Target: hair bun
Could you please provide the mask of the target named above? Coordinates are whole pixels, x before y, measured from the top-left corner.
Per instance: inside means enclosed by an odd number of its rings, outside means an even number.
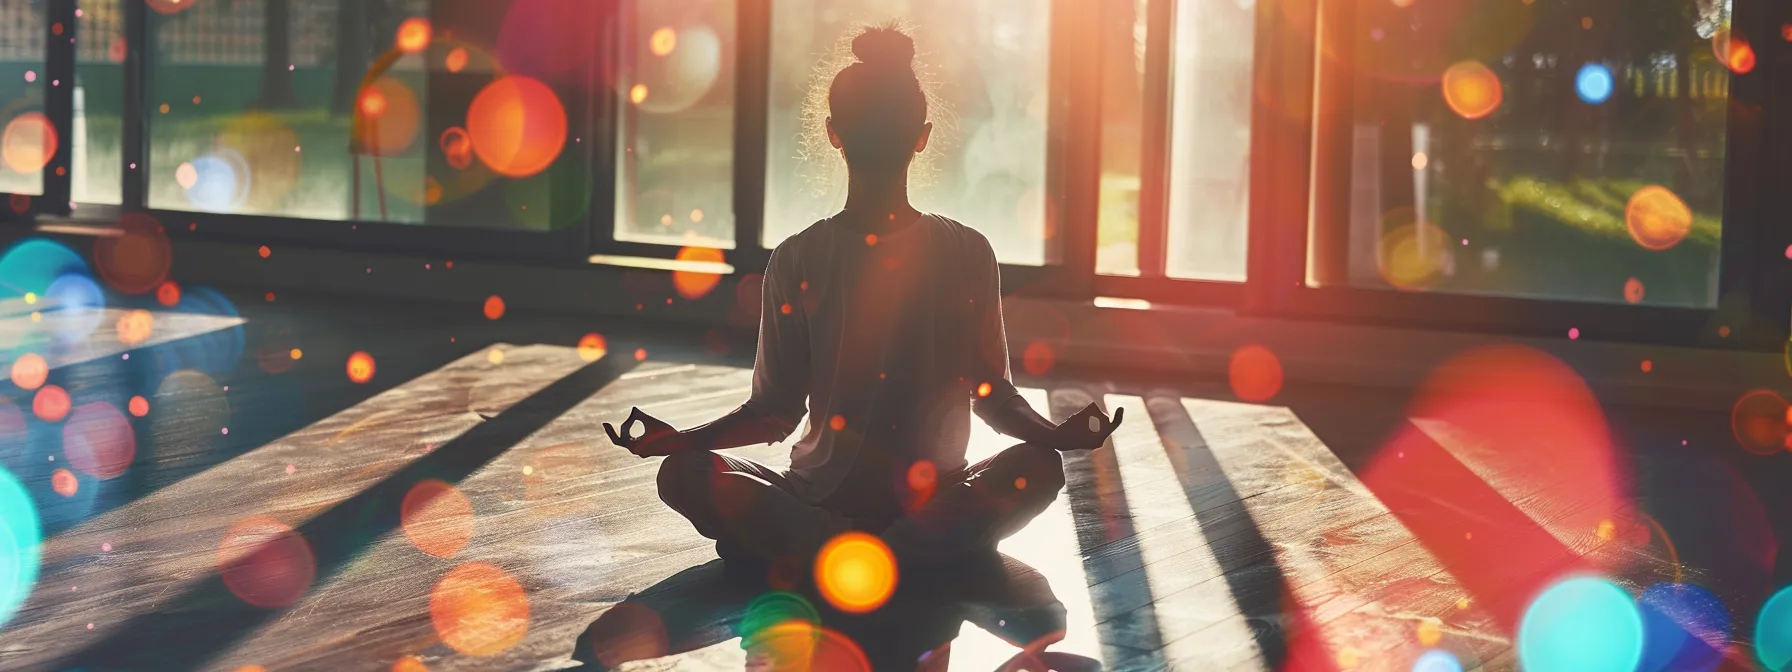
[[[870,27],[852,40],[851,51],[860,62],[875,68],[889,67],[904,70],[912,70],[915,53],[915,44],[911,37],[894,27]]]

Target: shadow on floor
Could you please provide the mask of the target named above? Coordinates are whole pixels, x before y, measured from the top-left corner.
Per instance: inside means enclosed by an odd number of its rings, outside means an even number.
[[[630,662],[692,652],[740,637],[748,653],[748,669],[824,669],[852,672],[859,651],[872,670],[946,670],[962,623],[973,623],[1016,647],[1018,653],[1000,669],[1073,672],[1100,670],[1099,661],[1045,649],[1065,637],[1066,611],[1043,576],[1031,567],[1008,556],[991,553],[942,571],[907,575],[886,605],[869,614],[855,615],[835,611],[811,591],[778,591],[751,570],[738,571],[717,560],[681,571],[611,607],[578,638],[573,657],[584,670],[610,670]]]

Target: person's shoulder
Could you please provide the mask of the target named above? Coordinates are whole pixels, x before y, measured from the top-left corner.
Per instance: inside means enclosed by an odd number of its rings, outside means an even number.
[[[772,248],[772,259],[793,259],[801,255],[804,248],[817,244],[817,238],[824,233],[824,224],[829,220],[821,219],[784,239]]]
[[[993,255],[993,248],[985,235],[979,231],[954,219],[940,215],[930,213],[930,217],[937,222],[937,230],[942,234],[944,238],[957,246],[972,252],[987,252]]]

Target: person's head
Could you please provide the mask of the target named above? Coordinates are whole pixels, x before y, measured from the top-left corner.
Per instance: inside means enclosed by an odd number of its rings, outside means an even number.
[[[840,149],[852,172],[895,176],[906,171],[915,154],[925,149],[932,132],[932,125],[928,120],[928,96],[914,67],[915,47],[913,40],[895,25],[866,28],[851,41],[851,51],[855,60],[836,75],[827,91],[828,116],[825,122],[829,141],[834,148]]]

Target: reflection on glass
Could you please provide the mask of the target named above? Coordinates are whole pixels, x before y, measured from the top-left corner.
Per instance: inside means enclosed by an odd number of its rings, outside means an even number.
[[[235,0],[231,2],[170,3],[151,0],[151,57],[145,114],[149,116],[148,200],[152,208],[338,220],[344,219],[540,230],[572,227],[585,217],[590,198],[588,163],[583,155],[586,108],[596,48],[588,33],[596,18],[595,5],[577,0],[498,0],[475,3],[443,3],[424,0]]]
[[[1316,254],[1310,280],[1320,284],[1680,306],[1712,306],[1715,301],[1723,201],[1727,98],[1730,73],[1753,67],[1753,49],[1730,36],[1726,1],[1684,3],[1660,10],[1585,0],[1539,3],[1470,0],[1446,3],[1364,3],[1343,38],[1349,58],[1349,163],[1326,179],[1349,180],[1349,208],[1333,216],[1338,232],[1315,231]]]
[[[912,24],[920,64],[947,108],[929,111],[936,128],[928,148],[911,171],[911,188],[917,208],[954,218],[986,234],[1003,263],[1043,265],[1047,238],[1045,182],[1049,44],[1049,17],[1044,5],[993,0],[774,0],[765,243],[772,246],[844,205],[845,167],[837,152],[823,150],[825,139],[816,140],[820,119],[804,120],[801,112],[813,85],[825,86],[851,58],[845,42],[857,26],[900,18]]]
[[[1250,0],[1181,0],[1175,13],[1170,120],[1170,164],[1166,184],[1169,195],[1166,240],[1166,274],[1173,277],[1244,281],[1248,235],[1249,170],[1255,3]]]
[[[78,34],[71,155],[71,199],[77,203],[108,204],[122,204],[122,180],[123,62],[126,50],[123,7],[118,0],[79,0],[77,13]]]
[[[45,69],[45,6],[42,0],[0,0],[0,125],[0,186],[0,193],[34,195],[43,194],[43,169],[53,155],[59,139],[43,112],[46,82]]]
[[[1136,276],[1140,273],[1138,253],[1145,63],[1148,0],[1104,0],[1101,51],[1103,73],[1101,163],[1096,269],[1099,274]]]
[[[734,248],[733,173],[736,51],[735,0],[632,0],[622,3],[623,64],[617,88],[622,103],[617,191],[616,238],[629,241],[722,248]]]

